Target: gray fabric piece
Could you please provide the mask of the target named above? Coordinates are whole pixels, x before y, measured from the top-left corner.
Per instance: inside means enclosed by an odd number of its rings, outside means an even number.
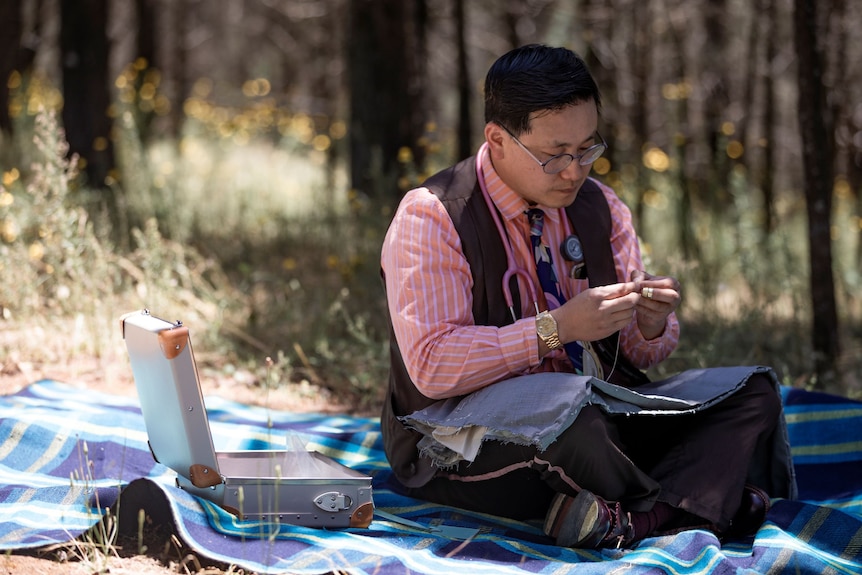
[[[425,437],[418,447],[440,466],[449,466],[463,459],[472,461],[479,448],[477,441],[492,440],[535,446],[541,450],[546,449],[576,418],[582,406],[588,403],[594,378],[563,373],[539,373],[504,380],[465,396],[438,401],[427,408],[399,418],[402,423],[421,432]]]
[[[608,413],[617,414],[668,415],[696,412],[715,404],[734,392],[756,373],[773,373],[770,368],[758,366],[735,366],[688,370],[663,380],[653,382],[633,388],[628,388],[598,380],[592,380],[594,394],[591,398],[591,402],[604,408]]]
[[[450,467],[462,460],[473,461],[483,441],[494,440],[532,446],[544,451],[573,422],[584,405],[593,404],[612,414],[670,416],[696,412],[715,404],[733,393],[758,372],[770,376],[779,394],[778,380],[771,368],[760,366],[738,366],[689,370],[665,379],[629,389],[591,377],[565,373],[539,373],[516,377],[484,388],[466,396],[442,400],[424,409],[399,418],[402,423],[425,435],[417,447],[439,467]],[[751,476],[763,485],[777,485],[791,498],[796,496],[795,475],[792,466],[784,418],[762,460],[752,465]]]

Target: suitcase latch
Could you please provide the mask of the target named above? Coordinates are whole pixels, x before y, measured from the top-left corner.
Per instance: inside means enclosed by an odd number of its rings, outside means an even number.
[[[328,492],[318,495],[314,500],[315,505],[321,509],[330,512],[348,510],[352,505],[352,501],[349,496],[342,493],[333,491],[334,492]]]

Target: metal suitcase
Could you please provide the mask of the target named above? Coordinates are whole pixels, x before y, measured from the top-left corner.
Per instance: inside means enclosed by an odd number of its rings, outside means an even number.
[[[178,473],[177,484],[183,489],[211,501],[244,520],[257,520],[326,528],[367,527],[371,522],[374,510],[371,478],[314,451],[271,450],[226,452],[215,451],[188,330],[181,322],[172,323],[158,318],[143,310],[124,315],[120,321],[146,426],[150,449],[155,459]]]

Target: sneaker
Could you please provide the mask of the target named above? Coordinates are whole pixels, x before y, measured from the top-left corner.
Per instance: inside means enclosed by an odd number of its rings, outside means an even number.
[[[544,524],[544,532],[555,539],[558,546],[595,549],[605,547],[621,547],[630,545],[635,539],[628,513],[623,512],[618,502],[611,507],[601,498],[586,490],[582,490],[574,497],[563,494],[557,494],[551,503]]]

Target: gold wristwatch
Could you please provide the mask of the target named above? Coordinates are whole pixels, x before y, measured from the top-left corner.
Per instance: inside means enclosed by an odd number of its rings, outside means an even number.
[[[543,340],[550,350],[555,350],[564,346],[559,338],[557,322],[548,311],[542,311],[536,317],[536,330],[539,337]]]

